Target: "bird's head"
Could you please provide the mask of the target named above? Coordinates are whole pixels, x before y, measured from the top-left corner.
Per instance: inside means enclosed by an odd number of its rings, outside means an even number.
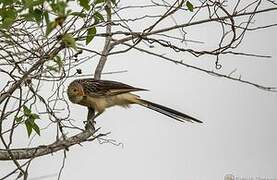
[[[83,99],[84,95],[84,93],[83,88],[81,84],[75,81],[74,81],[70,83],[67,90],[68,97],[71,102],[79,104],[82,99]]]

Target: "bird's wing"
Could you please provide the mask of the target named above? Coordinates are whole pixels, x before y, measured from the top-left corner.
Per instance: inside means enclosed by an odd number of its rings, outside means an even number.
[[[138,88],[130,86],[131,85],[124,84],[120,82],[105,80],[97,80],[90,78],[88,79],[80,79],[78,80],[84,89],[84,93],[87,95],[92,96],[111,96],[120,94],[125,93],[136,91],[146,91],[146,89]]]

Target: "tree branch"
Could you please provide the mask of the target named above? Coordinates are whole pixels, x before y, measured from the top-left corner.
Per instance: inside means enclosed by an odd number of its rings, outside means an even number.
[[[64,47],[62,44],[60,47],[56,48],[51,52],[50,53],[46,53],[46,56],[40,58],[25,74],[17,81],[4,93],[0,94],[0,104],[8,97],[13,94],[13,93],[17,88],[21,86],[21,85],[28,77],[32,72],[36,70],[43,64],[48,60],[51,59],[61,51]]]
[[[138,32],[124,33],[126,35],[130,35],[126,37],[118,40],[113,40],[115,41],[111,44],[114,46],[119,44],[123,44],[123,43],[131,40],[138,37],[144,37],[157,34],[160,33],[166,32],[177,29],[181,28],[188,27],[196,25],[203,24],[216,21],[223,21],[227,19],[240,17],[250,15],[263,13],[277,10],[277,7],[273,7],[275,8],[271,8],[255,11],[251,12],[247,12],[236,14],[235,14],[228,16],[224,16],[213,18],[206,19],[192,22],[186,23],[181,24],[169,27],[156,30],[150,32],[142,33]],[[105,34],[100,34],[103,35],[107,35]]]
[[[182,60],[178,60],[172,59],[161,54],[159,54],[140,48],[136,47],[132,47],[135,49],[142,52],[158,57],[163,59],[167,61],[173,62],[173,63],[185,66],[189,68],[191,68],[199,71],[204,72],[210,75],[217,76],[215,77],[220,77],[235,81],[250,85],[254,86],[260,89],[273,92],[277,92],[277,88],[275,87],[269,87],[265,86],[245,80],[241,79],[241,77],[237,78],[230,76],[233,74],[231,73],[228,75],[222,74],[209,70],[208,70],[195,66],[184,63]],[[133,46],[126,43],[122,43],[125,45],[130,47]]]
[[[97,66],[95,70],[94,77],[95,79],[99,79],[101,78],[101,74],[103,70],[105,64],[107,60],[107,56],[110,51],[112,50],[113,46],[112,44],[111,46],[111,24],[112,26],[111,17],[111,4],[110,0],[108,0],[106,5],[105,8],[107,15],[107,20],[106,33],[107,35],[105,39],[105,44],[102,53],[101,57]]]
[[[58,141],[48,145],[44,145],[32,148],[10,149],[9,150],[5,149],[0,149],[0,160],[12,160],[13,157],[15,160],[35,158],[41,156],[54,153],[55,152],[62,150],[67,149],[72,146],[84,142],[88,141],[92,141],[100,137],[108,135],[106,134],[99,134],[95,136],[93,136],[96,133],[99,129],[93,132],[89,130],[85,130],[85,131],[71,137],[67,138],[64,140]],[[91,136],[92,137],[92,136],[94,137],[90,139]],[[10,154],[12,154],[12,158],[11,155]]]

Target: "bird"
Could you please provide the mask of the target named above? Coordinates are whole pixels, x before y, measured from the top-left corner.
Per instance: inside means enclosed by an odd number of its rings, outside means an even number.
[[[148,91],[147,89],[139,88],[128,85],[120,82],[108,80],[99,80],[92,78],[86,78],[84,79],[76,79],[70,83],[67,89],[67,93],[69,100],[73,103],[88,107],[94,109],[97,113],[95,117],[103,113],[107,108],[115,106],[121,106],[126,108],[133,104],[137,104],[165,115],[178,121],[183,122],[192,122],[203,123],[203,122],[195,118],[183,113],[168,107],[140,98],[141,97],[132,92],[141,91]]]

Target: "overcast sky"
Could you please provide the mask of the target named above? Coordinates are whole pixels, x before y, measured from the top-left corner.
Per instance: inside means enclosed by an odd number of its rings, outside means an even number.
[[[103,76],[103,79],[117,80],[138,87],[149,89],[149,92],[138,92],[139,95],[145,99],[163,104],[189,114],[203,121],[203,124],[180,123],[153,111],[134,105],[130,110],[117,107],[109,109],[97,119],[97,126],[101,128],[101,132],[112,132],[107,138],[112,138],[124,146],[115,146],[111,144],[100,144],[96,141],[75,146],[70,148],[67,154],[66,162],[61,178],[65,180],[87,179],[106,180],[111,179],[130,180],[215,180],[224,179],[225,174],[231,174],[240,178],[277,178],[277,145],[276,141],[277,137],[277,93],[264,91],[251,86],[229,80],[208,75],[204,73],[160,60],[155,57],[135,51],[125,54],[111,57],[105,67],[105,71],[128,70],[126,73]],[[237,69],[236,76],[242,75],[243,79],[269,86],[277,86],[277,45],[276,27],[249,33],[240,48],[242,51],[268,55],[272,55],[272,59],[267,59],[232,56],[221,58],[222,67],[221,73],[230,73],[233,69]],[[30,167],[30,177],[34,179],[41,176],[49,176],[45,179],[57,179],[57,174],[62,163],[63,152],[59,152],[52,155],[37,158]],[[204,40],[212,38],[211,34],[216,32],[212,28],[203,29],[196,28],[189,37],[198,40]],[[71,103],[72,119],[86,119],[86,108]],[[201,64],[202,67],[213,68],[214,64],[210,61],[206,63],[205,58],[200,60],[190,59],[190,56],[185,56],[187,64]],[[276,19],[276,14],[270,13],[259,16],[256,23],[269,23]],[[14,165],[7,162],[0,162],[0,176],[6,174]],[[96,61],[84,66],[84,72],[91,71],[90,65],[95,67]],[[47,133],[41,137],[47,138]]]

